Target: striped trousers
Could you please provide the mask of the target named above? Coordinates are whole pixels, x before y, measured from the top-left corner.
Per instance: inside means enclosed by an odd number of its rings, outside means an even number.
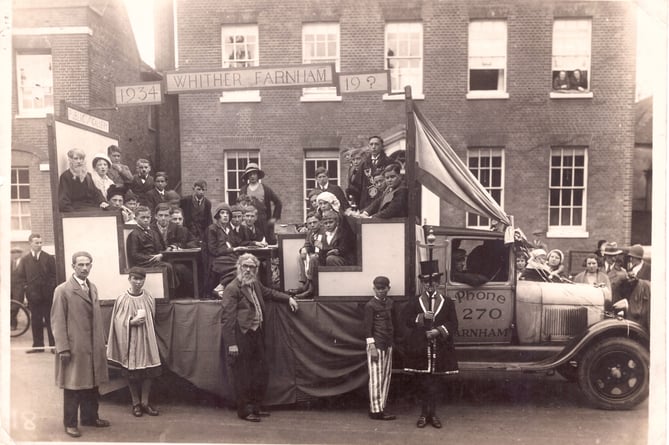
[[[379,356],[378,361],[372,361],[371,356],[369,351],[367,351],[367,361],[369,373],[369,383],[370,413],[379,413],[384,411],[387,400],[392,372],[392,346],[384,350],[377,349]]]

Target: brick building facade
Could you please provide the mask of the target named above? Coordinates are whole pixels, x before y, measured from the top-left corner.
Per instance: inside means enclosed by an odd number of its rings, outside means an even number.
[[[631,162],[634,145],[635,42],[634,6],[627,2],[591,1],[578,2],[507,0],[495,2],[463,0],[441,1],[370,0],[364,2],[313,0],[261,1],[176,0],[159,11],[157,53],[158,69],[188,69],[251,66],[275,67],[317,61],[334,61],[342,74],[385,70],[390,64],[393,89],[401,92],[404,82],[411,83],[418,107],[433,123],[528,236],[538,231],[550,246],[566,250],[593,250],[598,239],[616,240],[621,246],[630,242],[632,206]],[[184,190],[189,190],[196,178],[209,181],[209,195],[215,202],[234,195],[240,160],[258,159],[267,174],[265,182],[281,195],[284,205],[283,222],[299,222],[303,217],[303,198],[308,184],[305,177],[315,164],[326,164],[344,184],[348,165],[340,153],[351,147],[364,146],[369,135],[380,134],[396,140],[405,120],[403,95],[364,94],[336,96],[335,92],[280,89],[230,94],[215,92],[179,95],[181,161]],[[441,203],[439,224],[452,226],[479,225],[485,223]],[[552,84],[561,71],[574,80],[579,69],[585,82],[564,92]]]
[[[96,117],[109,121],[109,134],[119,137],[119,144],[124,153],[124,162],[134,168],[135,159],[144,157],[156,162],[159,127],[157,109],[147,106],[127,107],[114,110],[114,86],[158,79],[160,75],[141,62],[124,4],[121,0],[96,1],[92,0],[70,0],[57,3],[39,0],[18,0],[13,2],[13,35],[12,126],[12,244],[26,246],[29,232],[42,233],[45,244],[50,246],[54,242],[46,117],[47,113],[61,114],[60,101],[65,101],[85,110]]]

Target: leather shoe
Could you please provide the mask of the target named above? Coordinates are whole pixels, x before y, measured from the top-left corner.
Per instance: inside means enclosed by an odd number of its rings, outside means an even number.
[[[76,438],[81,436],[81,434],[77,427],[66,427],[65,430],[66,434],[72,437]]]
[[[99,428],[108,427],[110,426],[110,422],[106,420],[102,419],[96,419],[94,422],[90,423],[82,423],[83,426],[90,426]]]
[[[252,422],[260,422],[261,420],[261,419],[258,415],[251,413],[241,419]]]
[[[152,407],[151,405],[147,404],[142,404],[141,407],[142,411],[147,414],[151,416],[157,416],[159,415],[159,411]]]
[[[256,410],[258,411],[254,411],[253,414],[259,417],[268,417],[271,415],[270,412],[262,410]]]
[[[430,419],[430,423],[431,423],[433,427],[438,428],[442,428],[442,424],[439,418],[435,415],[433,415]]]
[[[396,417],[393,415],[387,414],[383,412],[380,412],[376,413],[371,413],[369,414],[371,419],[378,420],[385,420],[383,421],[395,420]]]
[[[27,350],[26,351],[27,354],[38,353],[42,353],[44,352],[44,348],[35,348]]]
[[[136,417],[141,417],[143,414],[143,412],[141,407],[138,403],[137,405],[133,405],[132,410],[133,415]]]
[[[416,426],[419,428],[424,428],[427,424],[427,418],[424,416],[420,416],[417,421]]]

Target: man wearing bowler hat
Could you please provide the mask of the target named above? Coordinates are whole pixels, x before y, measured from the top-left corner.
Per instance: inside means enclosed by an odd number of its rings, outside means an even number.
[[[651,281],[651,269],[650,265],[643,260],[644,250],[640,244],[636,244],[631,246],[628,253],[629,259],[629,274],[637,279],[641,279]]]
[[[421,413],[416,424],[418,428],[423,428],[429,423],[436,428],[441,428],[442,424],[436,413],[436,406],[441,389],[443,376],[457,374],[459,370],[454,345],[454,336],[459,328],[454,302],[448,297],[441,294],[437,289],[443,273],[439,272],[438,261],[420,262],[421,272],[419,276],[422,286],[422,291],[418,296],[407,303],[402,314],[402,325],[407,331],[404,341],[405,371],[416,375],[421,406]]]
[[[239,194],[249,196],[251,203],[258,211],[258,221],[266,228],[265,232],[270,239],[266,240],[271,244],[275,244],[274,233],[274,223],[281,218],[282,203],[278,196],[270,187],[260,181],[266,174],[261,170],[257,163],[249,163],[241,177],[242,182],[247,182],[240,189]]]

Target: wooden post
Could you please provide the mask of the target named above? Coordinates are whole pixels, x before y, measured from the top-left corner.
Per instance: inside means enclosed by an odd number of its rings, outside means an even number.
[[[405,246],[406,258],[405,263],[406,295],[410,298],[416,296],[416,251],[417,253],[415,226],[418,213],[417,191],[418,185],[416,182],[416,156],[415,149],[416,145],[415,136],[414,109],[411,87],[406,85],[405,90],[405,108],[407,120],[406,129],[406,154],[405,179],[408,189],[408,208],[407,217],[405,225]]]

